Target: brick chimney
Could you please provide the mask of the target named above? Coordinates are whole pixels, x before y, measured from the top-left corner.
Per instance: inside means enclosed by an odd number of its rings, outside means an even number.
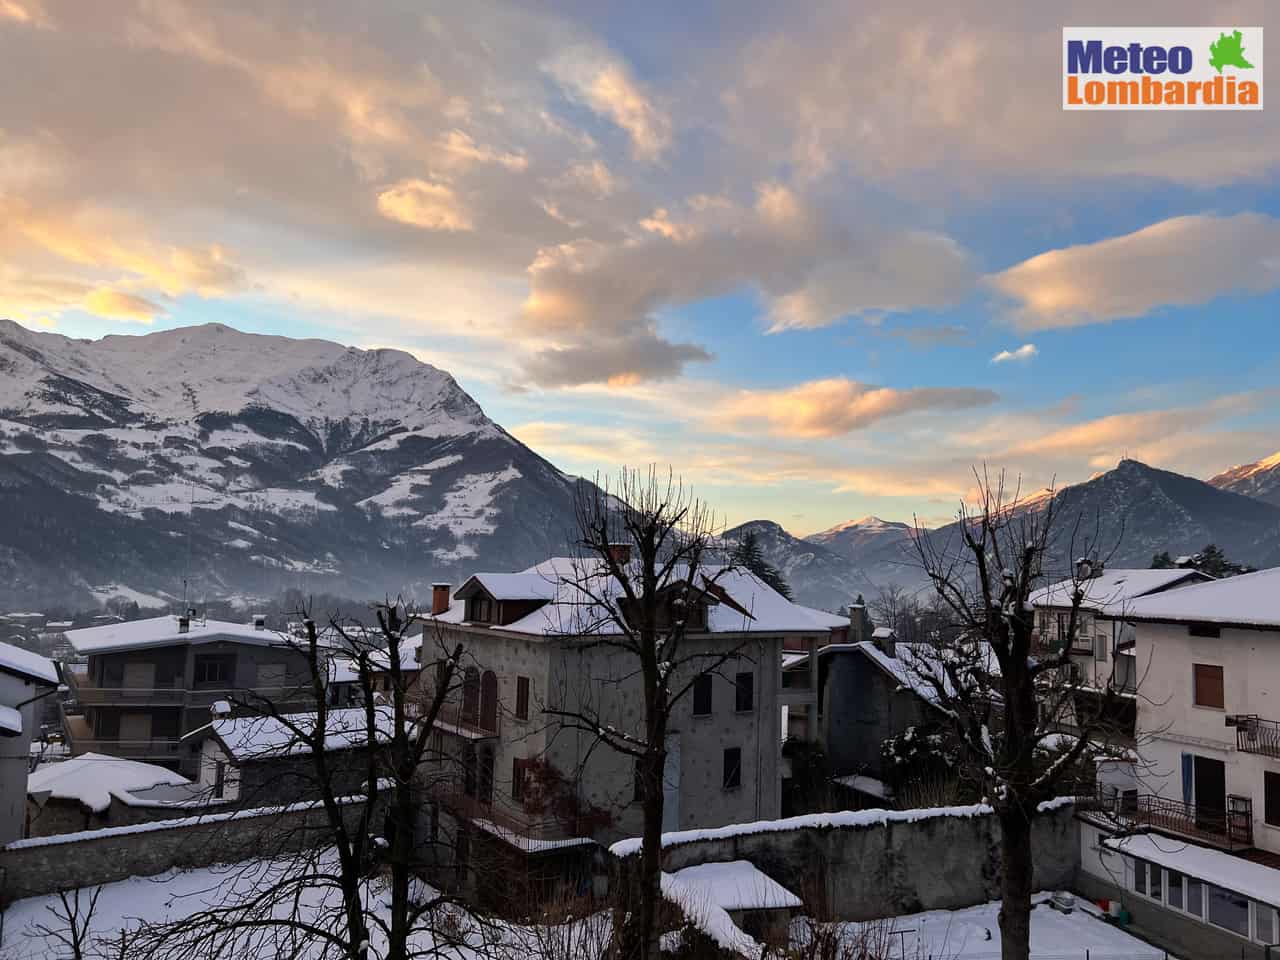
[[[177,619],[177,625],[178,633],[183,634],[188,633],[190,628],[190,617],[187,615],[179,615]]]
[[[451,584],[447,583],[432,583],[432,601],[431,612],[433,616],[441,614],[449,610],[450,604],[450,590]]]
[[[629,563],[631,558],[631,543],[609,543],[608,548],[609,554],[615,563],[621,567]]]
[[[848,613],[850,621],[849,636],[849,642],[860,642],[868,639],[865,635],[865,605],[860,594],[858,599],[848,605]]]

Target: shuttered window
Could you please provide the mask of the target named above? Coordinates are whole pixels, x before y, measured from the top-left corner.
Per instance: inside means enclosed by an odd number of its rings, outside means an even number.
[[[1193,664],[1194,705],[1223,709],[1224,703],[1223,667],[1215,665]]]

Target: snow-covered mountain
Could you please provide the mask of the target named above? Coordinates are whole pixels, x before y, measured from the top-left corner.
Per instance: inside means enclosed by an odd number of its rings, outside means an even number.
[[[850,559],[827,546],[797,538],[772,521],[758,520],[745,523],[726,531],[724,538],[729,541],[736,541],[749,531],[754,532],[764,557],[780,571],[792,590],[796,601],[806,605],[834,611],[862,594],[868,599],[878,592],[878,586],[866,577]]]
[[[563,548],[572,530],[573,481],[491,421],[450,375],[397,350],[358,350],[325,341],[250,335],[217,324],[85,342],[0,322],[0,515],[0,604],[16,601],[71,605],[115,592],[180,598],[186,577],[191,598],[241,592],[262,596],[287,585],[363,597],[420,588],[436,579],[454,579],[479,565],[513,570]]]
[[[912,525],[901,522],[885,521],[872,515],[858,520],[848,521],[804,538],[807,542],[824,546],[846,557],[855,558],[867,551],[902,542],[912,533]]]
[[[1208,483],[1218,488],[1258,499],[1280,507],[1280,451],[1253,463],[1235,466],[1211,478]]]

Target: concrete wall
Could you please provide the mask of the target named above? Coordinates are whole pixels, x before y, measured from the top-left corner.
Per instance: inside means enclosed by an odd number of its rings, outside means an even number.
[[[210,822],[172,820],[141,833],[102,831],[22,842],[0,849],[0,907],[18,899],[73,888],[112,882],[135,876],[152,876],[174,868],[191,868],[275,855],[327,842],[332,835],[323,807],[296,811],[267,813]],[[359,815],[360,804],[351,804],[343,809],[353,827]],[[373,822],[381,824],[380,813]]]
[[[745,832],[731,838],[702,840],[670,846],[664,852],[664,869],[670,871],[701,863],[745,859],[816,907],[826,907],[836,918],[858,920],[937,909],[957,909],[999,897],[999,824],[993,815],[969,817],[939,815],[906,822],[874,823],[866,826],[804,827],[785,831]],[[1038,817],[1033,837],[1036,889],[1069,889],[1076,875],[1080,852],[1077,822],[1069,806]]]
[[[26,803],[26,785],[32,732],[38,729],[38,718],[42,710],[42,704],[36,701],[20,708],[23,729],[21,735],[0,737],[0,843],[5,843],[23,836]],[[37,696],[48,688],[0,671],[0,705],[11,707]]]
[[[937,713],[913,693],[899,689],[900,684],[889,676],[860,651],[832,651],[824,656],[821,671],[823,682],[822,739],[833,776],[861,773],[876,777],[882,777],[881,748],[884,740],[902,734],[907,727],[941,719]]]
[[[1264,818],[1264,771],[1280,773],[1280,760],[1236,750],[1236,730],[1224,726],[1227,714],[1251,714],[1280,722],[1280,632],[1223,628],[1219,638],[1191,637],[1185,624],[1136,624],[1137,675],[1141,678],[1141,695],[1138,702],[1137,732],[1146,768],[1141,779],[1141,791],[1182,800],[1181,753],[1190,753],[1221,760],[1225,763],[1226,793],[1253,797],[1255,846],[1280,854],[1280,827],[1266,824]],[[1196,706],[1193,701],[1193,666],[1197,663],[1223,666],[1224,709]]]

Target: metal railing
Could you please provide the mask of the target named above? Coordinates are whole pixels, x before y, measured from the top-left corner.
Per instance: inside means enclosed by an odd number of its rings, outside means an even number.
[[[1154,830],[1196,840],[1227,851],[1247,850],[1254,846],[1251,798],[1234,795],[1227,796],[1224,809],[1151,795],[1121,795],[1096,795],[1079,799],[1077,804],[1080,809],[1091,809],[1132,824],[1145,826]]]
[[[1243,715],[1235,717],[1237,748],[1241,751],[1280,759],[1280,722],[1262,719],[1255,715]]]
[[[91,739],[68,737],[73,756],[90,753],[130,759],[151,758],[171,759],[179,755],[184,744],[177,738],[154,738],[143,740],[131,740]]]
[[[66,677],[74,699],[82,706],[112,706],[117,705],[207,707],[219,700],[242,700],[252,703],[255,697],[281,704],[291,703],[306,704],[315,699],[310,685],[298,685],[283,687],[198,688],[190,689],[178,686],[159,688],[127,687],[104,687],[93,684],[86,675],[67,672]]]

